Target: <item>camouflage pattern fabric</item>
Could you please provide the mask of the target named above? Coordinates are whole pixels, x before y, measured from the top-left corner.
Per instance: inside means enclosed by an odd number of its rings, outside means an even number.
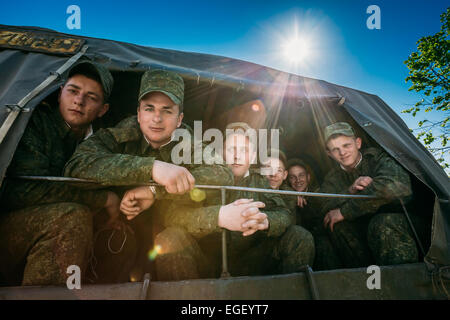
[[[25,285],[56,284],[64,284],[67,278],[66,270],[68,265],[76,264],[84,271],[88,261],[86,253],[92,245],[92,217],[106,202],[107,192],[102,190],[84,190],[64,183],[44,181],[31,181],[15,179],[5,179],[2,200],[2,211],[0,215],[1,243],[0,256],[4,281]],[[78,142],[73,136],[56,108],[52,108],[47,104],[41,104],[35,110],[20,142],[7,173],[8,176],[28,175],[61,176],[65,163],[73,153]],[[97,260],[108,265],[109,257],[98,254]],[[123,249],[120,255],[132,259],[133,253]],[[106,241],[95,245],[106,247]]]
[[[298,207],[297,202],[297,196],[280,195],[288,206],[294,212],[296,219],[296,224],[302,227],[310,232],[314,238],[315,252],[314,264],[310,266],[316,271],[335,269],[342,267],[342,264],[339,259],[323,225],[323,218],[320,214],[320,198],[314,197],[305,197],[307,201],[307,205],[302,208]],[[280,190],[296,191],[285,182],[280,186]],[[311,192],[321,192],[317,189]]]
[[[140,129],[136,116],[132,116],[123,120],[115,128],[100,129],[92,136],[78,146],[75,152],[65,167],[64,174],[68,176],[93,180],[105,186],[131,186],[142,183],[148,183],[152,178],[152,168],[155,160],[173,163],[171,154],[178,141],[172,141],[158,149],[154,149],[146,141]],[[196,184],[225,185],[233,184],[232,172],[224,165],[186,164],[181,164],[189,170],[196,180]],[[157,188],[157,199],[190,199],[189,195],[179,196],[166,194],[165,188]],[[207,195],[212,195],[216,197],[221,193],[216,191],[206,191]],[[194,158],[192,146],[192,163]],[[188,130],[188,126],[182,125]]]
[[[306,197],[307,205],[301,208],[296,205],[297,224],[302,226],[312,234],[314,238],[315,248],[315,258],[313,266],[312,266],[314,270],[328,270],[341,268],[343,265],[323,225],[323,216],[320,211],[321,198],[315,197]],[[317,189],[312,192],[321,192]]]
[[[333,243],[345,267],[360,266],[366,266],[371,260],[380,265],[410,263],[418,260],[418,251],[409,226],[396,200],[402,198],[407,201],[412,193],[410,179],[407,172],[383,151],[373,148],[369,148],[362,151],[363,159],[356,169],[350,172],[337,167],[326,176],[320,192],[348,194],[348,189],[359,176],[369,176],[374,180],[367,188],[357,194],[375,195],[381,198],[375,200],[337,199],[330,199],[326,198],[322,200],[321,214],[324,215],[331,210],[339,208],[345,220],[336,224],[334,232],[328,231]]]
[[[280,196],[275,194],[257,193],[242,191],[227,191],[227,204],[242,198],[251,198],[255,200],[264,202],[266,206],[262,211],[268,215],[269,225],[269,231],[259,231],[249,237],[243,237],[240,232],[228,232],[228,245],[229,267],[232,275],[253,275],[275,273],[285,273],[299,271],[301,266],[307,264],[312,265],[314,260],[314,241],[312,235],[302,227],[293,225],[293,213],[288,209]],[[221,268],[221,229],[217,225],[218,216],[220,205],[194,208],[187,206],[171,206],[163,216],[164,224],[167,228],[156,237],[155,243],[161,245],[163,252],[156,260],[156,267],[159,280],[170,280],[190,279],[200,277],[219,276]],[[249,175],[237,182],[236,186],[259,188],[270,188],[266,178],[253,171]],[[187,272],[183,265],[189,262],[191,272]]]
[[[297,215],[297,196],[287,195],[280,195],[280,196],[283,200],[288,208],[292,211],[292,215],[294,219],[294,224],[296,224],[300,225],[299,221],[300,221],[298,216]],[[280,185],[279,190],[290,191],[296,191],[285,181]]]
[[[336,208],[340,208],[342,214],[346,220],[353,220],[361,216],[377,212],[380,208],[384,210],[383,206],[391,203],[399,198],[404,198],[412,195],[411,182],[408,173],[390,157],[384,152],[378,149],[372,148],[368,148],[362,151],[363,158],[359,166],[350,172],[345,171],[340,168],[334,169],[326,176],[320,190],[324,193],[332,193],[349,194],[348,189],[359,176],[369,176],[374,180],[368,187],[357,193],[363,195],[374,195],[380,198],[373,200],[352,200],[340,198],[327,198],[323,203],[321,212],[325,214],[329,211]]]
[[[53,108],[46,104],[41,104],[36,107],[15,153],[6,175],[12,177],[21,175],[42,176],[61,176],[66,161],[70,158],[79,142],[72,135],[69,128],[65,123],[57,108]],[[101,208],[106,201],[107,195],[106,191],[94,191],[84,190],[64,183],[45,181],[31,181],[15,179],[5,179],[2,188],[4,188],[1,203],[2,211],[16,210],[39,204],[47,204],[61,202],[74,202],[86,205],[93,209]]]
[[[0,215],[0,271],[8,285],[50,285],[65,284],[68,276],[67,267],[71,265],[78,265],[83,273],[86,269],[92,243],[93,231],[92,215],[88,207],[79,204],[66,202],[34,206]]]
[[[184,97],[184,82],[181,76],[176,73],[168,71],[160,70],[153,70],[151,71],[146,71],[143,75],[141,79],[139,95],[139,100],[143,98],[144,95],[151,92],[161,92],[165,94],[176,104],[180,106],[180,111],[183,103]]]
[[[153,164],[155,160],[173,163],[171,156],[173,148],[177,145],[178,141],[173,141],[157,149],[152,148],[146,141],[141,132],[136,115],[121,121],[115,128],[101,129],[78,147],[73,156],[68,162],[65,168],[65,174],[73,177],[90,179],[98,182],[105,186],[119,186],[123,191],[137,184],[149,182],[152,177]],[[147,253],[153,246],[153,237],[163,229],[161,220],[172,213],[173,209],[167,209],[171,206],[178,207],[185,204],[199,216],[202,216],[201,210],[208,210],[218,212],[218,207],[210,207],[220,202],[220,190],[205,190],[206,198],[200,202],[192,201],[189,194],[181,195],[174,195],[168,194],[163,187],[156,187],[156,203],[146,212],[142,213],[131,222],[136,233],[139,249],[138,257],[139,261],[144,261]],[[223,185],[233,185],[233,176],[231,171],[224,165],[183,164],[195,178],[196,184]],[[202,228],[203,224],[217,224],[217,222],[207,218],[203,221],[199,217],[196,228]],[[190,147],[192,151],[191,159],[193,159],[194,147]],[[189,131],[188,127],[184,125],[182,126]]]

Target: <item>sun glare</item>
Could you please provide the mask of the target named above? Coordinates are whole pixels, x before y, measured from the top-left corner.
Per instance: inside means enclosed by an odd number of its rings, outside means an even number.
[[[283,47],[283,52],[284,56],[289,62],[294,63],[299,63],[309,58],[311,54],[311,47],[310,42],[306,38],[302,38],[297,36],[294,36],[285,43]]]

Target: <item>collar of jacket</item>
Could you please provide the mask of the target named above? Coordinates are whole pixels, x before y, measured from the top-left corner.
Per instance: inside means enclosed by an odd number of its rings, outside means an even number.
[[[148,155],[154,150],[158,151],[161,156],[162,160],[166,162],[171,162],[171,152],[174,146],[178,144],[181,141],[174,141],[172,140],[157,149],[153,148],[147,141],[140,128],[140,126],[136,115],[127,118],[121,121],[116,127],[109,129],[114,135],[117,141],[120,143],[131,141],[138,141],[139,145],[140,154],[144,155]],[[183,122],[179,128],[188,130],[191,136],[191,143],[193,143],[193,133],[191,128]],[[191,150],[195,150],[192,147]]]
[[[71,132],[71,128],[69,124],[64,120],[60,112],[58,107],[56,108],[51,107],[48,103],[44,102],[43,102],[40,107],[47,106],[50,110],[50,116],[56,126],[56,129],[59,136],[63,139]],[[93,128],[91,124],[90,124],[83,139],[84,140],[85,140],[90,137],[93,133]]]
[[[340,164],[341,169],[347,172],[352,172],[358,170],[358,168],[360,165],[363,159],[363,155],[362,152],[359,152],[360,158],[356,165],[351,169],[348,170]]]
[[[66,136],[71,130],[67,123],[66,123],[61,114],[58,107],[54,108],[50,106],[50,105],[44,102],[42,104],[50,108],[50,116],[52,119],[56,127],[57,133],[63,140]]]

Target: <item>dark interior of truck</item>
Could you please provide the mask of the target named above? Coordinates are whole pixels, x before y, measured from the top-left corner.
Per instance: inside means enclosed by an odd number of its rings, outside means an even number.
[[[317,185],[321,184],[326,174],[335,164],[326,154],[322,136],[322,131],[324,127],[334,122],[341,121],[349,122],[363,142],[363,146],[383,148],[373,139],[355,122],[342,105],[342,100],[337,97],[335,99],[325,98],[302,99],[297,96],[280,95],[279,90],[256,89],[223,81],[214,81],[210,79],[185,76],[184,122],[193,128],[195,121],[202,121],[203,133],[206,129],[213,128],[224,129],[228,123],[239,121],[246,122],[255,129],[264,128],[280,130],[280,150],[284,151],[288,159],[293,158],[301,158],[309,167]],[[115,82],[114,87],[110,100],[110,111],[93,126],[97,128],[113,126],[126,117],[136,114],[137,101],[140,79],[142,72],[134,71],[112,71]],[[411,216],[421,242],[426,253],[430,245],[431,237],[431,224],[435,195],[429,188],[410,173],[413,189],[413,200],[406,206]],[[58,90],[50,95],[45,99],[56,105]],[[419,261],[423,261],[424,256],[421,252]]]

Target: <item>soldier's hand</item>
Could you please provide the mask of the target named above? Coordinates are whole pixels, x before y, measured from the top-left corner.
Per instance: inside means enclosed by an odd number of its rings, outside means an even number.
[[[363,190],[372,183],[373,179],[371,177],[367,176],[361,176],[357,178],[351,186],[350,185],[349,191],[351,194],[355,194],[359,191]]]
[[[248,219],[242,226],[245,231],[243,231],[243,236],[249,236],[260,230],[264,230],[268,229],[269,225],[268,218],[267,220],[267,215],[259,210],[260,207],[251,207],[244,210],[244,211],[240,214]],[[240,199],[234,202],[241,203],[247,199]],[[265,208],[265,204],[261,202],[264,206]]]
[[[259,213],[259,208],[263,208],[265,204],[261,202],[254,202],[249,199],[240,199],[230,204],[222,206],[219,211],[218,224],[221,227],[227,229],[231,231],[237,231],[244,232],[248,229],[243,226],[249,219],[252,216]]]
[[[258,213],[258,214],[251,217],[248,221],[243,224],[243,227],[248,230],[243,232],[243,236],[247,236],[251,235],[257,231],[262,230],[267,230],[269,226],[269,222],[266,214],[261,212]]]
[[[341,213],[340,210],[341,209],[333,209],[326,214],[324,218],[324,226],[326,229],[328,225],[333,233],[334,230],[334,224],[344,220],[344,218]]]
[[[298,207],[303,208],[307,205],[307,201],[306,198],[305,198],[302,196],[298,196],[297,201],[297,203]]]
[[[124,195],[120,204],[120,209],[125,215],[128,220],[130,220],[134,218],[143,211],[151,207],[155,201],[155,197],[153,193],[148,186],[144,186],[142,187],[138,187],[127,191]]]
[[[153,180],[159,184],[163,185],[168,193],[173,194],[183,194],[193,189],[195,184],[195,179],[192,175],[186,168],[172,164],[161,161],[155,160],[153,166],[152,172],[152,176]]]

